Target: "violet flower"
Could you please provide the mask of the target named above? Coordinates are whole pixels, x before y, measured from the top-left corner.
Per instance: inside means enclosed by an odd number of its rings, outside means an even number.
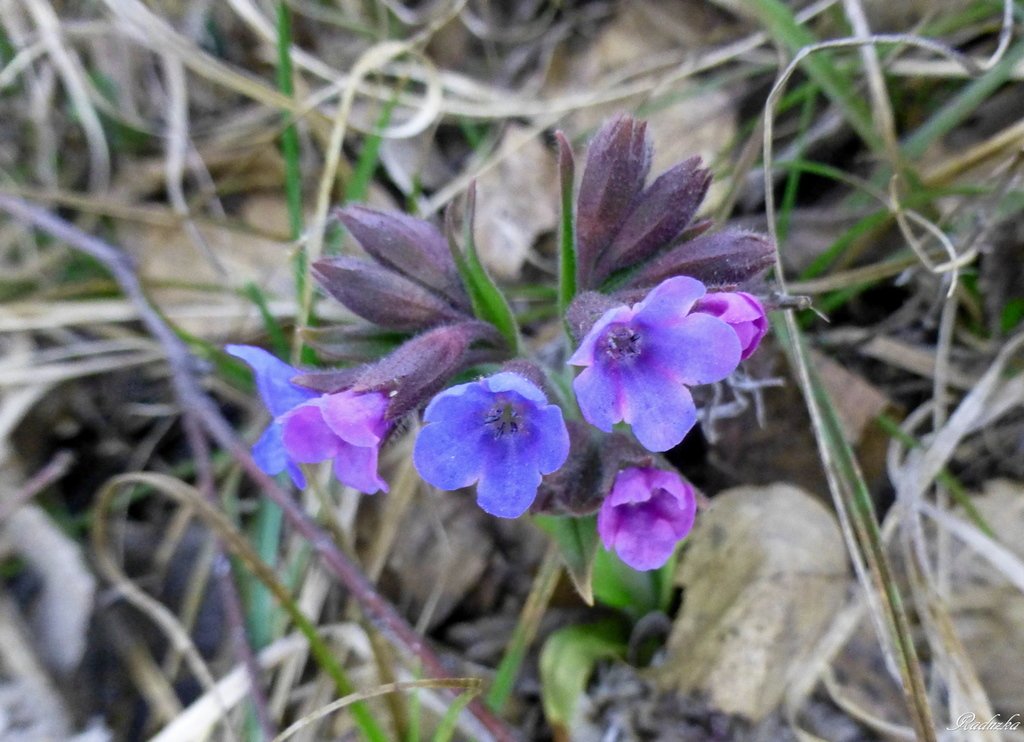
[[[287,452],[282,439],[282,428],[277,418],[298,406],[318,396],[316,392],[298,386],[289,381],[300,372],[261,348],[243,345],[229,345],[225,347],[227,353],[247,363],[253,370],[258,393],[270,414],[274,418],[252,448],[253,458],[262,471],[272,476],[287,470],[294,484],[300,489],[305,487],[305,478],[296,462]]]
[[[651,468],[628,468],[620,471],[598,514],[597,525],[598,533],[606,549],[615,552],[622,561],[634,569],[641,571],[656,569],[664,565],[672,554],[676,546],[690,531],[695,520],[696,502],[694,489],[675,472]]]
[[[745,360],[755,351],[768,328],[768,321],[763,307],[759,300],[750,294],[743,292],[714,292],[706,295],[695,304],[694,311],[709,314],[726,322],[736,333],[741,345],[741,360]]]
[[[366,494],[371,494],[380,490],[387,491],[388,486],[377,473],[379,448],[390,426],[385,417],[389,400],[384,394],[377,392],[359,393],[348,390],[312,399],[296,407],[279,418],[284,449],[295,462],[314,463],[332,459],[335,477],[344,484]]]
[[[554,472],[562,466],[569,454],[569,437],[560,407],[549,403],[543,392],[533,383],[517,373],[505,371],[480,380],[451,387],[433,398],[424,413],[425,424],[415,443],[413,461],[423,479],[441,490],[455,490],[477,483],[477,502],[483,510],[496,517],[515,518],[523,514],[534,501],[543,475]]]
[[[737,334],[725,321],[706,313],[691,311],[705,293],[705,286],[694,278],[681,276],[668,279],[652,290],[644,300],[630,307],[622,306],[606,311],[591,328],[568,363],[585,367],[572,384],[582,413],[587,422],[608,433],[619,420],[629,423],[637,440],[650,451],[665,451],[681,442],[697,420],[696,408],[688,387],[718,381],[728,376],[739,364],[741,349]]]
[[[260,397],[274,419],[252,448],[254,460],[265,473],[275,475],[287,470],[294,484],[301,489],[307,484],[299,465],[333,459],[335,476],[343,483],[365,493],[388,489],[377,473],[378,448],[389,426],[384,416],[388,401],[384,395],[374,392],[361,394],[348,391],[325,395],[296,385],[290,380],[302,373],[261,348],[241,345],[228,345],[225,351],[246,362],[253,370]]]

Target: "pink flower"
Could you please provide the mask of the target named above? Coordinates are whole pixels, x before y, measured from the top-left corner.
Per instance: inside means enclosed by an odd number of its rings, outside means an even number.
[[[768,323],[763,306],[756,297],[744,292],[717,292],[708,294],[696,302],[694,311],[709,314],[722,320],[731,326],[739,338],[742,350],[740,360],[745,360],[755,351],[768,328]]]
[[[637,570],[644,571],[659,568],[666,563],[680,541],[688,535],[694,523],[696,511],[696,501],[693,488],[675,472],[651,468],[628,468],[620,471],[598,514],[597,529],[605,549],[615,552],[624,563]]]
[[[282,429],[281,437],[285,451],[294,462],[309,463],[333,460],[335,477],[344,484],[366,494],[388,490],[387,483],[380,478],[377,470],[380,445],[390,426],[385,417],[388,401],[384,394],[377,392],[358,393],[347,390],[314,398],[295,407],[278,419]]]

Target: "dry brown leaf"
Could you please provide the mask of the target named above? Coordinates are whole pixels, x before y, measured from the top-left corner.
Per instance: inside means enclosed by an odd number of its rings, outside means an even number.
[[[710,43],[715,34],[709,30],[721,19],[706,7],[699,10],[691,3],[623,2],[593,42],[581,53],[567,49],[549,86],[553,95],[599,88],[611,78],[621,79],[645,72],[652,59],[660,59],[666,64],[681,59],[686,52],[695,53]],[[700,155],[707,162],[713,161],[730,146],[738,130],[734,98],[725,90],[699,89],[693,82],[679,81],[670,88],[658,90],[654,96],[638,96],[606,105],[589,106],[573,114],[563,125],[573,136],[593,131],[611,114],[646,107],[643,113],[654,148],[651,171],[652,177],[692,155]],[[726,185],[713,183],[702,212],[712,211]]]
[[[1008,715],[1024,712],[1024,595],[986,561],[969,548],[954,541],[956,547],[952,567],[952,613],[958,634],[973,661],[995,711]],[[972,502],[995,533],[999,543],[1024,560],[1024,483],[998,479],[986,485],[983,494],[972,497]]]
[[[87,568],[79,545],[60,530],[40,507],[30,504],[20,508],[7,519],[2,535],[10,546],[42,580],[42,590],[32,612],[32,622],[38,650],[49,667],[61,672],[71,671],[79,664],[85,651],[87,635],[96,587],[96,578]]]
[[[477,181],[476,236],[482,261],[498,278],[511,279],[517,277],[529,251],[540,234],[555,230],[558,221],[556,164],[553,152],[536,136],[520,147],[514,156],[502,160],[497,166],[486,171]],[[520,138],[525,135],[526,127],[510,126],[505,133],[505,137]]]
[[[670,635],[667,658],[656,676],[663,689],[706,696],[712,706],[724,712],[742,715],[757,721],[767,716],[781,701],[792,671],[799,666],[840,605],[847,586],[847,563],[842,537],[832,514],[813,496],[785,483],[762,487],[738,487],[719,494],[699,518],[679,567],[677,580],[685,589],[685,602]]]

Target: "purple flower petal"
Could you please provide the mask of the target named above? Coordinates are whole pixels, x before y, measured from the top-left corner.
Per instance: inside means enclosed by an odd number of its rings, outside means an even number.
[[[317,396],[315,392],[291,384],[290,379],[301,372],[262,349],[254,346],[238,345],[229,345],[224,348],[227,353],[246,362],[253,370],[258,391],[263,402],[272,416],[276,417]]]
[[[670,373],[649,375],[634,367],[624,367],[622,371],[622,383],[625,393],[623,420],[631,425],[637,440],[648,450],[658,452],[665,451],[679,444],[692,428],[697,420],[696,408],[689,390],[676,381]]]
[[[486,449],[483,474],[477,488],[477,503],[486,512],[497,517],[516,518],[524,513],[534,501],[542,477],[529,450],[512,442],[506,443],[491,446]]]
[[[542,476],[561,468],[569,452],[569,436],[560,408],[550,404],[537,386],[517,372],[503,372],[482,380],[456,386],[437,394],[424,413],[425,424],[416,441],[413,456],[414,464],[424,480],[440,489],[455,490],[477,482],[478,503],[486,512],[499,517],[517,517],[527,510],[535,498]]]
[[[286,450],[295,461],[303,463],[314,463],[332,458],[338,453],[341,441],[324,420],[319,399],[297,407],[281,418],[282,438]]]
[[[696,501],[693,489],[674,472],[649,468],[628,468],[619,473],[598,514],[598,532],[606,549],[614,550],[625,563],[637,570],[647,570],[661,567],[671,556],[676,546],[691,530],[696,515]]]
[[[511,391],[528,400],[541,405],[548,405],[548,401],[544,394],[538,387],[518,373],[510,372],[501,372],[488,377],[485,381],[487,388],[494,394]]]
[[[475,436],[466,435],[472,428],[465,428],[436,422],[427,424],[420,432],[415,443],[413,455],[413,463],[423,479],[437,488],[450,491],[468,486],[478,481],[483,469],[483,458],[473,454],[482,447],[479,442],[480,432]]]
[[[286,468],[293,483],[298,489],[304,489],[306,486],[306,479],[300,467],[293,461],[289,460],[287,464]]]
[[[740,362],[740,340],[732,327],[709,314],[691,311],[705,292],[702,283],[687,277],[675,277],[659,285],[641,302],[631,308],[621,307],[608,310],[593,326],[569,360],[569,364],[585,366],[572,385],[582,414],[588,422],[607,432],[621,419],[631,424],[638,440],[651,451],[664,451],[678,444],[694,425],[697,418],[695,404],[686,386],[714,382],[729,375]]]
[[[560,408],[555,405],[545,405],[532,412],[533,422],[533,430],[526,430],[527,435],[534,434],[525,447],[529,452],[541,474],[550,474],[561,468],[568,456],[570,448],[570,437]]]
[[[595,362],[596,342],[608,326],[615,324],[624,324],[630,322],[636,314],[634,310],[625,306],[621,306],[605,312],[591,327],[577,349],[568,360],[568,365],[586,366]]]
[[[281,426],[276,423],[271,423],[253,446],[252,451],[253,458],[262,471],[270,475],[276,475],[283,471],[287,466],[289,458],[283,444]]]
[[[652,290],[643,301],[634,306],[635,317],[640,321],[663,327],[670,326],[686,318],[695,304],[706,292],[704,285],[695,279],[684,276],[677,276],[664,281]]]
[[[671,370],[680,382],[690,386],[717,382],[725,378],[735,370],[740,360],[740,344],[735,332],[724,322],[707,314],[693,313],[673,328],[667,329],[657,328],[649,329],[644,336],[649,361],[667,371]]]
[[[333,433],[346,442],[358,446],[375,446],[380,443],[387,428],[384,418],[388,403],[387,399],[383,394],[375,392],[361,394],[346,391],[324,396],[320,404],[322,417]]]
[[[726,323],[734,330],[741,344],[741,360],[746,359],[755,351],[768,328],[768,321],[760,301],[750,294],[743,292],[730,293],[716,292],[707,295],[698,302],[695,308],[696,312],[705,313],[720,319]]]
[[[616,368],[609,369],[601,368],[595,365],[584,369],[573,381],[573,388],[582,413],[587,422],[605,432],[611,432],[613,425],[623,419],[625,400],[624,390]]]
[[[333,470],[336,477],[340,482],[365,494],[372,494],[378,491],[388,492],[388,485],[378,474],[378,448],[374,446],[360,446],[350,445],[343,442],[334,458]]]

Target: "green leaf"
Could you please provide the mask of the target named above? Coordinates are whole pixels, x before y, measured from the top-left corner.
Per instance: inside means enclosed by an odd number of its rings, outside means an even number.
[[[449,742],[455,734],[457,722],[460,714],[469,703],[479,693],[478,689],[461,693],[452,703],[447,710],[432,739],[432,742]]]
[[[574,201],[574,161],[571,146],[562,132],[558,131],[556,135],[559,145],[559,166],[561,197],[561,224],[559,246],[559,269],[558,302],[559,313],[564,316],[576,293],[577,254],[575,240],[575,230],[573,209]]]
[[[623,611],[636,620],[651,612],[666,609],[667,600],[671,595],[671,590],[664,589],[666,585],[671,586],[671,577],[674,571],[676,560],[673,556],[662,569],[642,572],[635,570],[624,563],[613,553],[598,548],[593,561],[592,580],[593,593],[598,602]]]
[[[541,697],[545,714],[552,727],[566,729],[571,721],[579,698],[582,694],[597,662],[601,659],[623,657],[627,644],[627,630],[621,621],[607,620],[599,623],[566,627],[554,632],[545,642],[540,658]]]
[[[587,516],[578,518],[546,515],[539,515],[534,517],[537,525],[549,534],[556,543],[574,586],[581,597],[588,605],[593,605],[594,595],[592,584],[593,565],[598,548],[598,540],[596,528],[596,516]]]
[[[476,317],[495,326],[507,341],[511,354],[517,355],[520,343],[518,324],[506,298],[487,272],[479,258],[473,235],[475,204],[475,185],[471,185],[467,194],[464,230],[465,253],[460,249],[455,239],[454,216],[451,208],[446,212],[445,219],[446,234],[452,256],[471,301]]]

